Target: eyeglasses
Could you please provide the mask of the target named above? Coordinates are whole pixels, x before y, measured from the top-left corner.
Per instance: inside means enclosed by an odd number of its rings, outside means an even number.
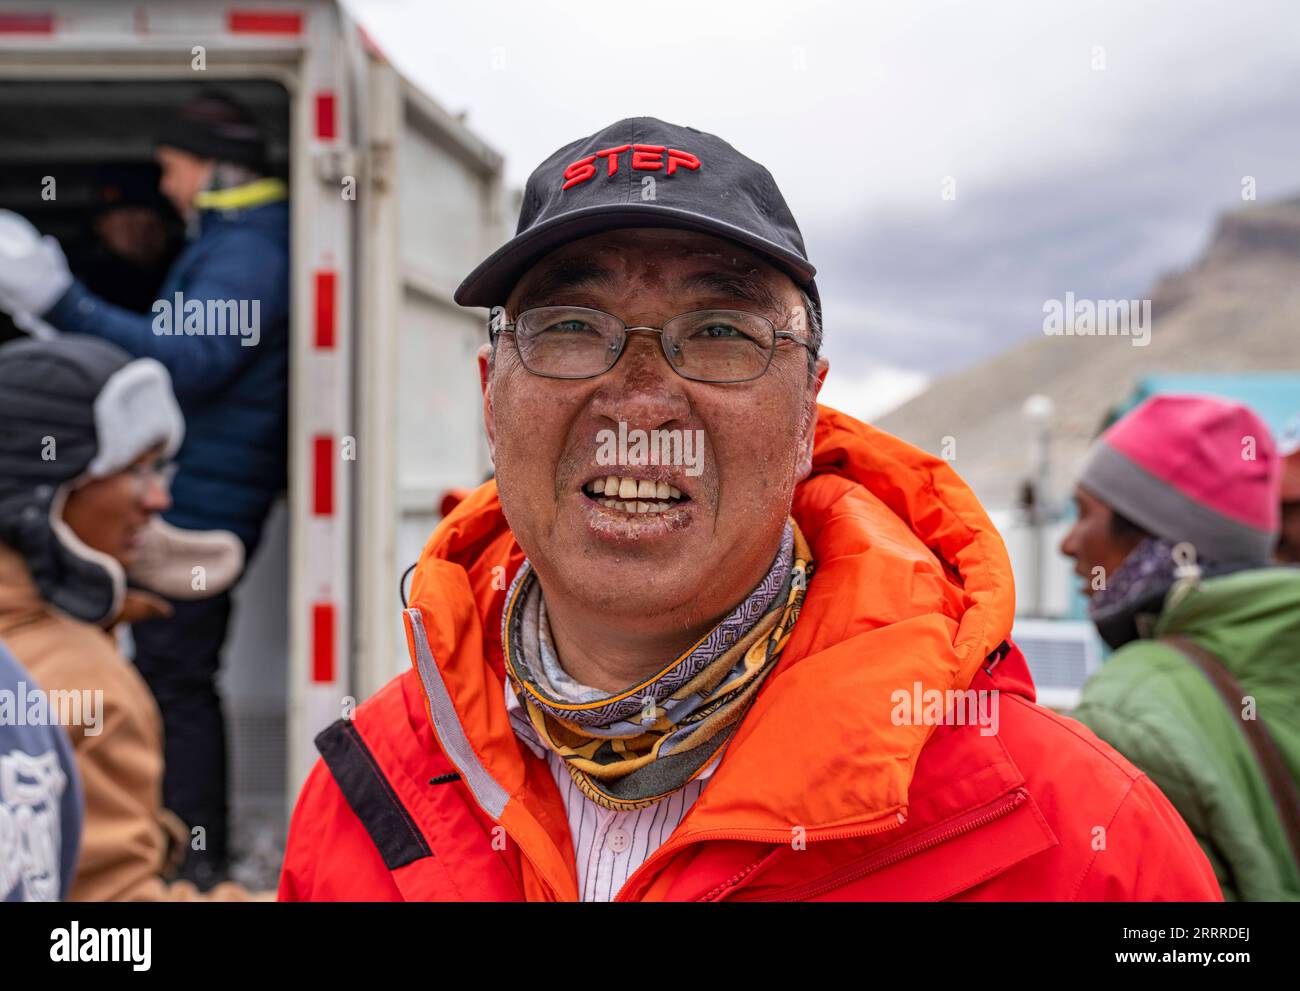
[[[159,461],[151,464],[139,464],[128,467],[124,472],[131,478],[135,488],[137,498],[143,498],[147,492],[150,480],[155,478],[165,490],[169,490],[177,472],[177,464],[173,461]]]
[[[575,306],[546,306],[522,311],[514,322],[490,328],[490,340],[495,347],[498,335],[513,332],[521,362],[528,371],[539,376],[562,379],[584,379],[601,375],[612,368],[624,352],[628,334],[636,330],[659,334],[663,353],[672,370],[690,380],[713,383],[735,383],[757,379],[768,370],[779,339],[788,339],[812,351],[812,347],[788,331],[777,331],[773,323],[762,316],[742,311],[714,309],[689,312],[671,318],[660,328],[641,326],[629,327],[617,317],[600,310]]]

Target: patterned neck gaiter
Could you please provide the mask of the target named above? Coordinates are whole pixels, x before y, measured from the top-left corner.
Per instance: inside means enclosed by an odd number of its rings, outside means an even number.
[[[813,568],[810,551],[793,519],[788,519],[773,566],[752,593],[695,644],[648,680],[612,695],[577,683],[563,671],[551,638],[541,586],[526,560],[509,589],[501,627],[506,669],[529,725],[519,728],[564,759],[566,768],[584,795],[608,809],[626,811],[650,805],[692,780],[726,743],[784,649],[799,612]]]
[[[1176,544],[1156,537],[1147,537],[1139,542],[1110,577],[1106,585],[1093,595],[1088,606],[1089,617],[1108,646],[1116,650],[1130,641],[1151,636],[1170,590],[1183,578],[1207,578],[1227,573],[1234,569],[1214,561],[1183,555]]]

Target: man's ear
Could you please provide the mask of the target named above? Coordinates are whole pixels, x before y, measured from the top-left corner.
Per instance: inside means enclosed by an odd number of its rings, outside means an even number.
[[[828,360],[824,357],[818,357],[815,362],[815,373],[806,397],[802,415],[803,425],[800,440],[800,455],[796,473],[796,481],[803,481],[811,472],[818,411],[817,398],[823,386],[829,367]]]
[[[494,436],[495,428],[491,386],[491,357],[492,347],[491,343],[484,343],[477,352],[477,357],[480,374],[480,382],[483,395],[483,410],[484,422],[489,449],[489,456],[495,463],[495,449]]]

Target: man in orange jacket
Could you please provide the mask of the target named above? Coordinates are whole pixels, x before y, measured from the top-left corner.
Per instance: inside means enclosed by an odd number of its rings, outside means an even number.
[[[285,900],[1219,899],[1213,872],[1182,820],[1150,781],[1083,726],[1038,707],[1023,656],[1007,641],[1014,609],[1007,551],[974,497],[945,463],[815,402],[825,376],[818,291],[797,225],[768,171],[713,135],[647,118],[626,119],[557,150],[529,179],[517,236],[483,262],[456,291],[461,305],[494,307],[489,341],[479,355],[485,421],[497,474],[448,514],[421,555],[405,617],[412,668],[316,740],[323,756],[304,787],[293,820],[279,894]]]

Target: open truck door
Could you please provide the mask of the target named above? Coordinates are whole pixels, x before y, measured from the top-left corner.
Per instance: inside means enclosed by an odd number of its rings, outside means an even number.
[[[448,489],[478,485],[490,471],[475,355],[486,339],[486,316],[455,305],[451,295],[462,277],[507,237],[501,157],[391,66],[371,44],[364,45],[364,140],[367,158],[367,194],[361,206],[361,315],[358,319],[358,460],[353,467],[359,500],[358,545],[355,549],[358,612],[356,689],[362,699],[409,666],[401,617],[400,574],[417,556],[439,520],[442,496]]]
[[[456,308],[450,297],[457,280],[505,236],[500,157],[393,68],[334,0],[185,4],[118,0],[0,1],[0,164],[0,207],[58,223],[57,211],[42,208],[38,181],[51,170],[71,176],[94,161],[148,159],[159,116],[206,88],[224,89],[250,103],[265,123],[289,184],[291,217],[289,489],[240,588],[222,665],[232,769],[232,825],[239,848],[241,827],[260,817],[279,843],[298,788],[316,759],[315,735],[405,666],[398,581],[434,526],[442,489],[476,485],[488,470],[473,352],[485,337],[483,317]],[[59,208],[75,215],[75,179]]]

